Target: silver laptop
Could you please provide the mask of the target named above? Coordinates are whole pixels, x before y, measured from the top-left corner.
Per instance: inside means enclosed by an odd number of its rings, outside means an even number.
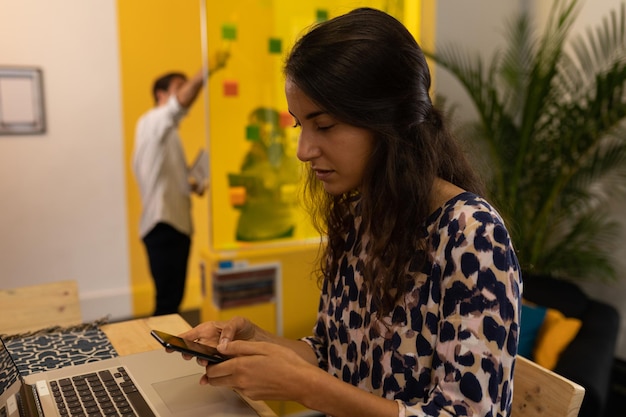
[[[194,360],[184,361],[178,353],[167,353],[162,349],[109,359],[37,373],[21,377],[17,366],[0,338],[0,417],[61,417],[84,416],[190,417],[203,416],[254,417],[259,415],[231,389],[212,387],[198,383],[203,370]]]

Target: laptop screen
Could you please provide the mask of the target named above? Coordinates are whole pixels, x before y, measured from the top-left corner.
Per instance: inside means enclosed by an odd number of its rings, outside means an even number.
[[[19,372],[17,367],[14,362],[11,358],[1,338],[0,339],[0,396],[6,392],[13,384],[19,380]]]
[[[17,367],[10,355],[2,339],[0,337],[0,417],[16,415],[19,407],[19,392],[22,386],[22,381],[19,377],[19,372]]]

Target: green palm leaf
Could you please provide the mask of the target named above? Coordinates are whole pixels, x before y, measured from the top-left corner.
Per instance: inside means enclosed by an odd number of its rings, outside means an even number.
[[[590,278],[600,274],[605,279],[614,279],[616,275],[611,259],[611,248],[616,242],[616,227],[606,212],[610,199],[626,195],[626,61],[626,8],[623,3],[618,11],[612,11],[596,30],[590,30],[567,43],[569,32],[578,14],[578,0],[555,0],[544,33],[538,38],[529,18],[523,14],[508,22],[506,50],[498,52],[487,62],[478,54],[469,54],[464,47],[452,45],[442,46],[436,53],[425,51],[426,55],[452,74],[468,93],[478,113],[478,118],[470,129],[463,128],[463,141],[480,144],[487,151],[490,196],[507,218],[524,272],[575,278]]]

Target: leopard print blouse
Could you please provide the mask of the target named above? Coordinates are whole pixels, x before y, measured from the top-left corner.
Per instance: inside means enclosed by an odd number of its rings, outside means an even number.
[[[323,284],[314,336],[302,339],[316,352],[320,367],[339,379],[372,393],[399,402],[399,416],[506,416],[510,415],[513,385],[512,377],[518,341],[522,284],[519,266],[509,235],[499,214],[483,199],[471,193],[463,193],[449,201],[429,217],[426,226],[430,246],[428,264],[421,271],[406,269],[413,279],[409,290],[387,317],[377,317],[361,276],[362,266],[367,260],[367,238],[359,233],[360,217],[356,214],[336,278]]]

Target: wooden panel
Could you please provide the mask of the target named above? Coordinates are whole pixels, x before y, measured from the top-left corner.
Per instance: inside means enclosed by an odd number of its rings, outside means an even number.
[[[78,287],[75,281],[69,280],[30,286],[0,290],[0,334],[12,334],[28,332],[54,326],[67,326],[80,324],[82,320],[78,295]]]
[[[102,325],[101,329],[107,336],[112,345],[121,356],[153,350],[164,348],[150,335],[150,330],[158,330],[177,335],[191,328],[189,324],[179,315],[175,314],[158,316]]]
[[[583,387],[521,356],[517,356],[514,378],[514,393],[511,417],[574,417],[578,415],[585,391]]]

